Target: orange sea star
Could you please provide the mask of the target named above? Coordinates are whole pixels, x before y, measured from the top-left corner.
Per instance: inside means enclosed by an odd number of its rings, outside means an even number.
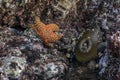
[[[46,25],[42,22],[40,21],[39,17],[35,17],[35,24],[31,24],[30,27],[34,29],[44,42],[48,45],[49,43],[58,41],[62,36],[62,34],[55,34],[56,31],[59,31],[59,26],[58,26],[55,24],[50,24]]]

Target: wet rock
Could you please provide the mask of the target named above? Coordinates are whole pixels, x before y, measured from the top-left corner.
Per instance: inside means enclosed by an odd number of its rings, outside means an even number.
[[[96,69],[96,65],[97,65],[95,61],[90,61],[88,64],[88,68],[91,70],[95,70]]]
[[[1,57],[0,59],[2,62],[3,63],[1,67],[2,68],[2,72],[8,76],[9,77],[16,78],[20,77],[21,74],[25,67],[26,63],[26,59],[23,57],[18,57],[13,56],[9,57]]]

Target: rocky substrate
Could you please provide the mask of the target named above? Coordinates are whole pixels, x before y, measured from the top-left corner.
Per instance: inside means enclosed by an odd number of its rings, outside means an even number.
[[[0,26],[0,74],[0,80],[119,80],[120,78],[120,54],[119,47],[117,48],[113,46],[112,45],[112,50],[108,47],[107,43],[110,39],[108,38],[112,37],[115,32],[120,30],[120,7],[119,5],[120,1],[118,0],[107,0],[103,1],[99,0],[94,0],[89,2],[88,0],[81,0],[76,4],[75,8],[70,9],[68,14],[63,18],[63,17],[60,13],[60,11],[56,11],[54,8],[53,3],[56,5],[58,0],[34,0],[36,1],[30,0],[0,0],[0,21],[1,19]],[[80,38],[81,33],[86,30],[86,29],[91,28],[92,23],[97,23],[97,27],[98,25],[102,30],[103,36],[103,40],[98,51],[98,57],[85,63],[77,61],[75,58],[75,54],[74,51],[77,43]],[[58,42],[54,43],[52,43],[52,47],[50,47],[46,46],[39,36],[34,30],[29,27],[29,24],[34,22],[34,16],[39,16],[41,20],[42,21],[47,24],[51,23],[55,23],[60,26],[60,31],[64,36]],[[86,1],[88,1],[88,5],[86,5]],[[101,6],[99,6],[101,2],[103,2]],[[106,39],[106,35],[107,33],[107,37]],[[82,9],[85,8],[85,10]]]

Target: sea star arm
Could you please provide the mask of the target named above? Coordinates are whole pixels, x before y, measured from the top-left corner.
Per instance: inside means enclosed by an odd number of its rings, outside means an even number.
[[[51,36],[50,40],[51,42],[55,42],[59,40],[62,36],[59,34],[55,34],[54,32],[50,34],[50,38]]]
[[[59,26],[55,24],[51,24],[47,25],[47,28],[52,30],[53,31],[59,31]]]
[[[35,23],[38,27],[39,25],[39,28],[46,26],[43,22],[42,23],[37,15],[35,18]]]

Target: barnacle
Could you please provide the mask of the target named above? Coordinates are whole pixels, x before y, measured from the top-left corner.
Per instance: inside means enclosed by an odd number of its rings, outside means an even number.
[[[80,38],[76,46],[75,51],[75,56],[78,61],[82,62],[86,62],[97,57],[97,48],[99,41],[100,43],[99,30],[95,29],[93,30],[89,30],[85,31],[81,37]]]
[[[34,29],[44,42],[48,45],[49,45],[49,43],[58,41],[62,36],[62,34],[55,34],[56,31],[59,31],[59,26],[55,24],[50,24],[46,25],[42,22],[40,21],[39,17],[35,17],[35,24],[30,24],[30,27]]]
[[[77,2],[80,0],[60,0],[57,5],[53,5],[53,7],[61,12],[62,12],[62,17],[65,18],[66,16],[72,8],[74,6],[75,7]]]

